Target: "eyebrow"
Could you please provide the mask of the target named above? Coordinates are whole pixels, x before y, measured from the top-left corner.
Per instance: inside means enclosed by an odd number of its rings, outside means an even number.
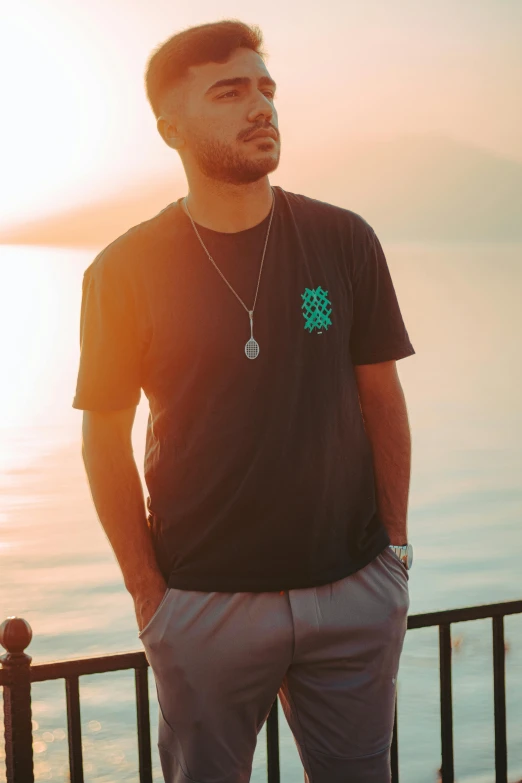
[[[252,80],[248,77],[233,77],[231,78],[223,79],[216,82],[210,87],[209,87],[205,93],[207,95],[217,88],[227,86],[235,86],[242,85],[249,86]],[[276,89],[276,84],[274,80],[269,77],[263,76],[258,79],[258,86],[270,86]]]

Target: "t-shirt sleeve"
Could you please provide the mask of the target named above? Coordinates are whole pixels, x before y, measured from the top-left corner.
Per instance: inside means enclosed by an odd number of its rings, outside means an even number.
[[[126,274],[122,273],[121,265],[112,263],[115,259],[104,255],[104,250],[84,272],[80,317],[80,356],[76,390],[72,405],[73,408],[96,411],[111,411],[136,406],[141,399],[141,365],[137,302],[133,288]]]
[[[352,286],[353,316],[350,337],[350,351],[353,365],[369,364],[402,359],[415,353],[404,323],[386,259],[380,242],[371,226],[363,221],[362,237],[354,249],[359,257],[354,268]]]

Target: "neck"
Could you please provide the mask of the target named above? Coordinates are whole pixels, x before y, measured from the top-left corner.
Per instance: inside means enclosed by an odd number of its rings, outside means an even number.
[[[272,192],[268,177],[264,177],[255,183],[239,186],[213,181],[191,183],[189,187],[189,193],[182,203],[187,206],[194,222],[204,227],[223,233],[235,233],[252,227],[262,222],[269,214],[272,204]]]

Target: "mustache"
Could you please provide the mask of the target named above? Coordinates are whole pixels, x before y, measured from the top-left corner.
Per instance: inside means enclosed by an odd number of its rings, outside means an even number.
[[[271,130],[277,135],[277,139],[279,139],[279,132],[277,128],[270,124],[265,124],[257,126],[250,128],[241,135],[240,140],[244,140],[246,139],[260,130]]]

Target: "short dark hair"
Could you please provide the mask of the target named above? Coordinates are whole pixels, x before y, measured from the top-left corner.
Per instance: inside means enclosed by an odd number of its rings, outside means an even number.
[[[262,51],[263,37],[260,28],[256,25],[250,26],[238,20],[229,19],[188,28],[174,35],[157,47],[148,58],[145,75],[145,86],[147,97],[156,118],[161,114],[160,106],[161,100],[166,90],[182,80],[190,67],[211,62],[226,62],[234,50],[240,47],[249,48],[264,58],[267,54]]]

